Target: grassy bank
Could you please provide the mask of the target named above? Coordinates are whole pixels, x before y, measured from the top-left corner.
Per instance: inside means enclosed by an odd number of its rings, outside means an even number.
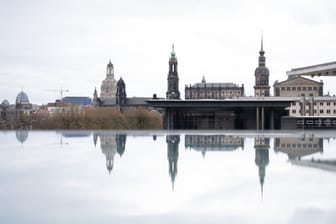
[[[71,108],[68,112],[56,113],[51,116],[50,115],[40,114],[26,115],[17,120],[10,122],[2,122],[0,128],[3,129],[18,129],[22,128],[37,129],[130,129],[134,130],[147,129],[162,129],[162,115],[155,111],[150,111],[143,108],[133,109],[125,112],[121,112],[115,108],[86,108],[80,111],[76,110],[75,108]]]

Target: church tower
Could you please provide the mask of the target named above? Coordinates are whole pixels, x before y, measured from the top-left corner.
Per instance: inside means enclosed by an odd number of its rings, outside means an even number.
[[[116,104],[121,107],[122,107],[126,106],[126,102],[127,98],[126,95],[126,90],[125,83],[122,78],[120,78],[117,83],[116,101]]]
[[[255,96],[270,96],[269,76],[269,69],[266,67],[265,62],[265,57],[264,55],[265,53],[263,49],[263,37],[261,37],[261,49],[259,53],[259,61],[258,66],[255,71],[255,84],[254,88],[255,92]]]
[[[110,104],[111,104],[115,103],[116,93],[116,83],[117,85],[114,75],[114,69],[113,65],[110,60],[109,62],[106,70],[106,77],[103,81],[101,87],[100,100],[104,103],[106,104],[107,102]]]
[[[168,86],[166,94],[166,98],[169,99],[180,99],[179,85],[179,81],[177,67],[177,60],[176,55],[174,49],[174,45],[172,45],[172,49],[171,56],[169,60],[169,65],[168,82]]]

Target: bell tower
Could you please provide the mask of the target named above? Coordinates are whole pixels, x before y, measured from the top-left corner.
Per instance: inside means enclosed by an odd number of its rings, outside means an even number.
[[[261,37],[261,49],[259,53],[260,55],[259,54],[258,66],[255,71],[255,84],[254,88],[255,92],[255,96],[270,96],[269,76],[269,69],[266,67],[265,62],[265,57],[264,55],[265,53],[263,49],[263,37]]]
[[[166,98],[169,99],[180,99],[179,84],[178,72],[177,67],[177,60],[176,55],[174,49],[174,45],[173,43],[172,48],[171,56],[169,60],[169,65],[168,82],[168,86],[166,94]]]

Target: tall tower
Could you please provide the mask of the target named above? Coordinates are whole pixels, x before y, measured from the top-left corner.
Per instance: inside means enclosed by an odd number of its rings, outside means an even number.
[[[103,81],[101,87],[100,98],[103,102],[115,103],[116,93],[116,86],[117,84],[114,75],[114,69],[113,65],[110,60],[109,62],[106,70],[106,77]]]
[[[180,99],[179,85],[179,81],[177,67],[177,60],[176,55],[174,49],[174,45],[172,45],[172,49],[171,56],[169,60],[169,64],[168,83],[168,88],[166,94],[166,98],[169,99]]]
[[[270,96],[269,76],[269,70],[265,65],[265,57],[264,55],[265,53],[263,49],[263,37],[261,37],[261,49],[259,53],[259,61],[258,66],[255,71],[255,84],[254,88],[255,92],[255,96]]]

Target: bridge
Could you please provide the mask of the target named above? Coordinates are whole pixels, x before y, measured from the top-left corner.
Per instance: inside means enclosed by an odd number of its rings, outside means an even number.
[[[292,102],[300,100],[298,97],[237,97],[239,98],[221,99],[210,99],[188,100],[171,100],[153,99],[147,101],[148,105],[154,108],[159,108],[164,110],[164,128],[167,129],[255,129],[259,130],[270,129],[281,129],[281,118],[289,114],[286,108],[290,106]]]
[[[290,77],[303,76],[312,76],[310,77],[319,76],[336,76],[336,62],[328,62],[330,63],[325,63],[316,65],[298,68],[291,69],[291,71],[288,71],[287,70],[286,75]]]

